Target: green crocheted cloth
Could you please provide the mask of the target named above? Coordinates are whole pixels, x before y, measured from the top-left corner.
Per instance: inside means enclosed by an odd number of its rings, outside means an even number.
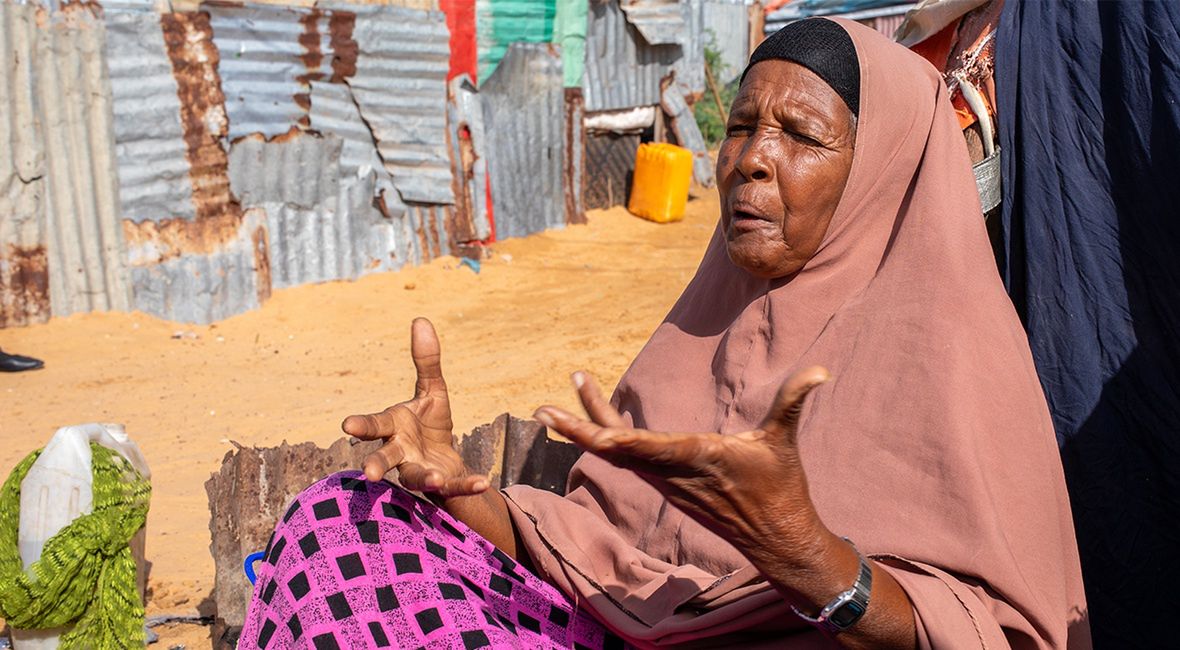
[[[149,507],[151,485],[120,454],[101,446],[91,443],[93,476],[93,513],[80,516],[46,542],[40,559],[30,567],[32,575],[24,570],[18,548],[20,484],[41,452],[35,451],[18,464],[0,490],[0,614],[13,627],[20,629],[40,629],[71,625],[75,626],[60,637],[60,649],[117,649],[144,646],[144,607],[136,586],[136,567],[128,542],[143,527]]]

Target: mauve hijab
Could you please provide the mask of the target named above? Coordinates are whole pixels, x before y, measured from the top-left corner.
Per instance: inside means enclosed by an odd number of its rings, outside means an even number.
[[[913,601],[919,641],[924,648],[1088,648],[1085,604],[1071,516],[1052,426],[1023,330],[1002,288],[987,240],[968,154],[940,75],[924,60],[865,26],[839,19],[855,44],[860,63],[859,124],[850,178],[824,241],[814,258],[791,280],[758,280],[729,262],[723,235],[716,232],[696,275],[621,381],[613,401],[636,426],[657,430],[738,432],[756,427],[782,381],[794,371],[816,364],[829,368],[834,379],[812,392],[801,417],[800,448],[816,509],[828,528],[853,540],[863,552],[883,562]],[[566,498],[521,486],[505,490],[514,522],[539,573],[620,634],[641,646],[826,647],[833,642],[805,625],[733,547],[674,508],[640,478],[587,454],[574,466]]]

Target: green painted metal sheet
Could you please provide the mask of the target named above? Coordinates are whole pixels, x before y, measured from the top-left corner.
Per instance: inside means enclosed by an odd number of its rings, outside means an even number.
[[[565,87],[581,87],[585,64],[585,45],[587,30],[587,22],[588,0],[557,0],[556,15],[554,26],[554,42],[561,47],[563,60],[563,82]]]
[[[557,0],[476,0],[476,10],[479,80],[481,85],[495,70],[510,44],[516,42],[549,43],[554,41],[554,24],[557,11]]]

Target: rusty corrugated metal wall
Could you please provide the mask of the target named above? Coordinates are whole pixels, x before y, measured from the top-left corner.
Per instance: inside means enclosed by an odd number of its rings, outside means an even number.
[[[5,71],[0,87],[0,104],[4,151],[0,161],[0,327],[42,321],[52,313],[62,315],[84,311],[128,308],[129,300],[118,219],[118,190],[114,174],[114,142],[110,103],[111,93],[103,55],[104,27],[90,6],[74,5],[52,12],[35,5],[0,4],[0,63]]]

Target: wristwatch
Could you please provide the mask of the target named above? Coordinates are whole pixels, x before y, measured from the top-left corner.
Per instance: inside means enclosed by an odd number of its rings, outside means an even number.
[[[832,634],[843,632],[855,624],[866,612],[869,602],[872,580],[872,566],[848,538],[843,538],[851,545],[859,560],[859,572],[855,584],[831,600],[815,618],[806,615],[792,604],[793,612],[805,621]]]

